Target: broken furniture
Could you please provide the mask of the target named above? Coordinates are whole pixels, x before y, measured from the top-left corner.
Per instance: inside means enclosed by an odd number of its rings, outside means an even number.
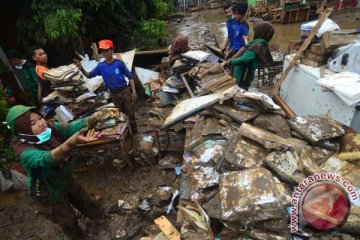
[[[119,125],[120,130],[119,134],[115,138],[113,137],[109,139],[103,138],[105,139],[98,139],[92,142],[85,143],[79,144],[75,147],[77,147],[79,151],[89,151],[94,150],[94,148],[98,149],[100,148],[104,148],[108,151],[111,151],[111,145],[115,144],[120,150],[124,157],[129,167],[132,168],[131,155],[134,145],[134,140],[133,135],[130,128],[127,123],[125,125],[121,126]]]
[[[310,9],[308,3],[303,3],[303,1],[299,0],[292,0],[290,1],[282,1],[281,4],[282,8],[281,23],[283,24],[288,23],[303,22],[308,21],[310,12]]]

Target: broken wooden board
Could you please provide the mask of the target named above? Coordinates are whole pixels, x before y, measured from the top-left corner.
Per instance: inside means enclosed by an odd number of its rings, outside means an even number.
[[[225,56],[224,54],[219,48],[212,46],[209,45],[205,43],[203,43],[214,55],[223,60],[224,58],[225,60]]]
[[[296,117],[296,115],[293,111],[287,104],[280,96],[279,94],[275,94],[273,97],[275,103],[278,104],[285,113],[287,118],[290,119],[292,119]]]
[[[291,130],[286,121],[285,118],[280,115],[276,114],[266,113],[262,113],[254,119],[253,124],[254,126],[274,133],[284,138],[290,138],[291,136]]]
[[[357,31],[351,30],[343,30],[341,31],[337,31],[327,32],[322,35],[320,42],[322,50],[322,51],[327,53],[331,52],[337,48],[351,43],[355,39],[359,38],[359,34],[355,32]]]
[[[185,74],[181,74],[181,78],[189,93],[192,98],[196,96],[194,94],[186,79]]]
[[[239,134],[261,144],[264,147],[268,149],[282,150],[293,149],[297,151],[298,152],[300,152],[302,148],[306,145],[306,143],[300,140],[292,138],[283,138],[275,134],[265,130],[258,128],[246,123],[243,123],[238,130]]]
[[[221,105],[217,104],[212,108],[219,112],[229,117],[239,123],[242,123],[250,120],[256,117],[259,113],[259,111],[243,111],[239,110],[227,105]]]
[[[322,55],[326,53],[322,50],[320,43],[314,43],[316,44],[312,44],[310,47],[310,52],[315,54]]]
[[[165,235],[169,240],[180,240],[180,234],[178,231],[170,222],[165,216],[161,216],[161,217],[154,220],[155,223]]]
[[[328,60],[329,56],[328,54],[316,54],[309,51],[306,51],[305,53],[305,57],[314,61],[321,62],[326,62]]]
[[[306,65],[316,67],[322,66],[326,64],[326,62],[315,61],[311,59],[304,57],[306,58],[301,58],[300,63]]]

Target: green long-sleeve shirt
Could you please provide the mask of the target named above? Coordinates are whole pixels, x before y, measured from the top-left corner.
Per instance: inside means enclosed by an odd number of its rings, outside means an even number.
[[[244,54],[237,58],[230,60],[230,66],[234,66],[234,70],[233,75],[236,79],[238,86],[247,90],[254,78],[255,70],[260,67],[260,62],[255,52],[251,50],[247,50],[249,51],[244,52]]]
[[[25,81],[30,92],[32,97],[35,99],[37,99],[38,93],[38,80],[37,75],[33,66],[28,68],[24,68],[20,70],[22,73]]]
[[[26,171],[28,176],[28,188],[30,192],[34,171],[31,171],[36,168],[40,169],[46,185],[49,196],[49,204],[55,204],[63,200],[65,196],[69,193],[69,188],[72,180],[73,168],[71,161],[58,166],[53,159],[51,155],[51,151],[41,150],[36,148],[34,144],[34,148],[30,148],[24,151],[20,156],[20,160]],[[87,118],[73,122],[67,127],[61,126],[58,122],[54,122],[54,127],[61,132],[65,139],[67,139],[77,132],[83,128],[87,127],[86,120],[87,122]]]

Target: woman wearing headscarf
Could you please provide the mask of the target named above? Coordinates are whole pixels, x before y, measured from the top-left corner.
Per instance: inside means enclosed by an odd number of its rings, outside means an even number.
[[[228,64],[234,67],[234,71],[233,75],[236,79],[238,86],[246,90],[248,90],[249,87],[254,78],[254,74],[256,69],[257,69],[262,65],[269,65],[273,64],[273,59],[269,50],[268,45],[274,34],[274,29],[273,25],[267,22],[258,22],[253,24],[254,34],[253,40],[248,42],[242,49],[239,57],[223,62],[222,65],[223,67]]]
[[[171,66],[175,63],[175,61],[180,59],[182,53],[185,53],[190,50],[189,46],[188,45],[188,36],[177,36],[173,41],[171,46],[170,49],[170,53],[169,62]]]
[[[15,154],[22,164],[26,171],[28,178],[28,190],[31,207],[35,212],[60,225],[67,236],[74,239],[82,239],[83,233],[77,223],[77,219],[72,207],[73,206],[90,218],[93,219],[102,215],[103,211],[101,204],[91,197],[87,192],[73,177],[73,170],[71,158],[71,152],[78,143],[89,142],[96,140],[93,131],[89,131],[85,137],[84,134],[87,128],[93,128],[97,122],[116,117],[119,113],[117,109],[110,108],[102,111],[97,112],[91,116],[71,123],[68,126],[60,125],[59,121],[52,124],[48,124],[41,114],[35,110],[35,107],[17,105],[9,109],[6,119],[8,125],[15,136],[15,140],[13,147]]]

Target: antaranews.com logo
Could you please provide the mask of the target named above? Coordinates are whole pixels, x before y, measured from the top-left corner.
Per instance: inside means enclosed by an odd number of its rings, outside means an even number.
[[[298,232],[300,223],[306,223],[319,230],[328,230],[333,229],[344,223],[349,212],[350,208],[350,204],[349,197],[353,201],[357,201],[359,196],[355,189],[348,180],[342,180],[342,177],[334,173],[326,172],[322,172],[310,176],[304,179],[294,190],[292,197],[292,204],[290,222],[290,230],[292,234]]]

